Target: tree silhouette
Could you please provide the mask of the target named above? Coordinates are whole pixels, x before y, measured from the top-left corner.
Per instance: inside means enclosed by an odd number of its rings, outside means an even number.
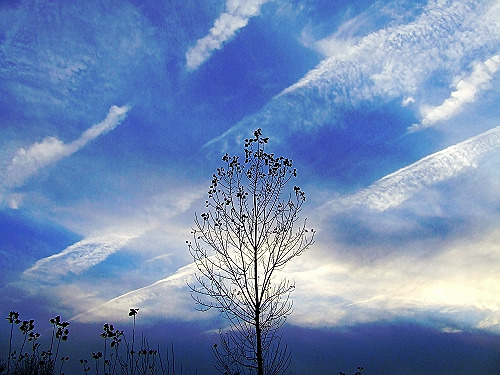
[[[295,228],[305,197],[304,192],[297,186],[286,190],[288,182],[297,175],[290,159],[275,156],[264,151],[269,138],[264,138],[259,128],[254,133],[254,137],[244,141],[245,161],[241,163],[239,157],[226,154],[222,159],[225,164],[213,176],[206,203],[206,211],[199,216],[195,214],[195,224],[193,230],[193,242],[188,242],[188,247],[199,271],[196,275],[197,285],[190,285],[193,297],[201,310],[217,309],[230,323],[229,329],[220,332],[221,349],[215,344],[213,348],[217,361],[216,367],[223,373],[234,374],[247,370],[257,371],[257,375],[270,374],[283,374],[290,364],[290,355],[286,347],[281,347],[281,337],[277,332],[292,311],[292,302],[289,297],[296,284],[284,278],[278,279],[278,271],[282,270],[289,261],[300,255],[313,243],[314,231],[306,229],[306,220]]]

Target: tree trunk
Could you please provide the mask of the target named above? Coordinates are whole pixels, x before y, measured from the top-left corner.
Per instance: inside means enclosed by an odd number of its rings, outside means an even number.
[[[264,375],[263,364],[262,344],[261,339],[260,315],[260,306],[258,306],[257,305],[255,314],[256,316],[256,333],[257,349],[256,358],[257,356],[258,375]]]
[[[256,346],[257,344],[256,353],[257,363],[258,375],[264,375],[263,364],[263,358],[261,337],[260,314],[260,304],[258,284],[258,268],[257,249],[258,248],[254,247],[254,255],[255,291],[255,319],[256,341]]]

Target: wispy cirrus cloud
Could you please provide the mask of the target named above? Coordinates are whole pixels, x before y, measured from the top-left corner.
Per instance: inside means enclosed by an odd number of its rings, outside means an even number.
[[[337,259],[331,256],[323,257],[299,257],[279,275],[296,281],[297,289],[292,295],[294,302],[294,314],[289,318],[293,324],[301,326],[330,326],[347,325],[402,318],[432,317],[433,324],[444,330],[465,330],[479,328],[498,333],[500,326],[499,277],[490,264],[498,261],[498,231],[493,231],[480,240],[470,239],[464,242],[446,243],[441,250],[427,257],[409,253],[377,260],[368,264],[360,264],[348,257]],[[187,264],[168,277],[146,286],[128,292],[111,299],[79,314],[73,319],[81,321],[102,321],[111,317],[119,322],[126,319],[125,313],[131,306],[139,307],[146,318],[157,319],[170,318],[187,320],[196,319],[210,319],[214,315],[197,313],[193,301],[186,297],[189,292],[185,281],[194,282],[195,264]],[[317,248],[310,251],[326,251]]]
[[[349,18],[340,25],[334,33],[320,40],[315,40],[312,34],[314,31],[314,26],[310,24],[304,28],[301,34],[301,42],[307,47],[315,50],[327,57],[335,56],[338,58],[344,54],[348,55],[352,48],[364,37],[380,29],[380,25],[400,25],[408,22],[409,19],[413,18],[416,11],[420,6],[418,2],[406,2],[394,1],[387,4],[380,2],[376,2],[371,5],[364,11]]]
[[[83,118],[92,110],[107,111],[106,103],[117,102],[116,92],[127,92],[130,102],[137,102],[137,97],[147,95],[140,87],[143,79],[141,71],[159,60],[160,43],[154,36],[154,27],[141,15],[136,6],[128,2],[113,4],[103,3],[101,8],[88,3],[59,3],[48,6],[40,5],[33,9],[33,3],[21,2],[7,13],[3,8],[0,17],[2,32],[2,90],[26,105],[21,108],[12,110],[21,112],[29,120],[40,118],[37,114],[42,113],[45,118],[71,122]],[[43,123],[32,124],[33,128],[43,128]],[[44,4],[44,0],[37,0],[36,4]]]
[[[98,321],[108,319],[111,317],[116,321],[122,321],[126,319],[124,312],[128,310],[131,306],[139,307],[142,313],[147,317],[152,318],[165,317],[177,319],[194,319],[200,316],[193,308],[193,300],[188,297],[189,292],[185,281],[193,279],[196,268],[195,264],[189,264],[178,269],[175,273],[168,277],[157,281],[150,285],[133,290],[111,299],[89,310],[86,310],[71,319],[86,322]]]
[[[447,120],[462,111],[463,105],[475,101],[480,91],[485,90],[491,87],[490,81],[493,79],[493,75],[500,69],[500,55],[497,54],[484,62],[476,62],[473,66],[473,70],[471,74],[459,80],[455,86],[457,88],[451,94],[451,96],[438,106],[425,106],[420,109],[421,114],[423,118],[420,124],[415,124],[407,129],[412,132],[427,128],[440,121]]]
[[[342,210],[360,207],[366,207],[373,210],[382,211],[398,206],[425,188],[448,180],[464,172],[469,168],[476,166],[482,157],[489,152],[500,147],[500,126],[428,156],[377,181],[368,187],[348,196],[330,201],[323,207],[329,209]]]
[[[110,285],[116,287],[116,278],[120,279],[118,290],[124,290],[129,285],[143,284],[170,273],[179,267],[171,264],[184,256],[178,253],[179,246],[184,249],[186,236],[190,231],[190,225],[184,223],[184,213],[191,207],[192,203],[201,199],[198,187],[184,187],[172,188],[165,193],[152,197],[142,205],[130,209],[124,217],[123,212],[118,212],[113,215],[96,212],[86,213],[79,207],[71,207],[85,217],[90,215],[92,223],[76,228],[80,233],[83,229],[88,233],[79,241],[52,255],[40,259],[22,273],[22,279],[17,285],[27,290],[53,295],[64,296],[67,305],[77,311],[82,311],[90,305],[94,305],[113,294],[109,290]],[[111,255],[119,252],[126,253],[125,257],[130,257],[135,261],[134,271],[127,274],[125,272],[102,274],[103,285],[92,285],[92,296],[87,296],[81,301],[77,298],[66,298],[72,289],[86,295],[88,280],[88,273],[93,267],[106,262]]]
[[[112,106],[104,120],[88,129],[76,140],[67,144],[60,140],[54,137],[48,137],[41,141],[33,144],[26,148],[20,148],[1,173],[2,177],[2,184],[0,187],[0,201],[2,197],[2,192],[8,191],[13,188],[21,186],[27,179],[33,176],[41,169],[56,163],[62,159],[71,155],[84,147],[87,143],[104,134],[112,130],[124,120],[130,108],[129,106]],[[10,205],[13,209],[18,204],[12,201]]]
[[[61,252],[39,260],[31,267],[23,272],[23,276],[31,279],[42,280],[45,282],[56,280],[62,276],[70,274],[77,275],[102,262],[112,254],[118,251],[126,245],[132,240],[139,237],[146,232],[148,228],[135,228],[123,228],[105,233],[92,235],[85,238],[68,247]]]
[[[319,42],[309,41],[313,48],[328,52],[328,56],[296,83],[288,87],[266,104],[261,111],[242,120],[220,136],[209,141],[207,145],[219,142],[229,142],[258,127],[289,129],[294,131],[338,124],[345,112],[371,102],[387,102],[401,98],[402,105],[421,105],[431,89],[434,76],[457,77],[468,65],[482,56],[498,54],[500,24],[496,21],[500,13],[500,6],[494,1],[463,0],[449,3],[432,1],[414,13],[414,17],[406,16],[403,22],[387,26],[354,40],[343,26],[339,26],[340,34],[336,32]]]
[[[471,238],[449,242],[436,243],[438,250],[424,256],[410,252],[401,252],[363,264],[344,255],[340,257],[310,261],[304,257],[291,268],[287,270],[297,283],[297,289],[294,295],[294,313],[290,318],[292,323],[317,326],[332,325],[347,325],[410,317],[417,320],[421,319],[423,324],[432,324],[441,325],[440,329],[450,329],[465,330],[479,328],[500,333],[500,304],[498,283],[499,277],[491,265],[499,261],[498,230],[481,234],[480,238]]]
[[[258,15],[262,5],[270,0],[226,0],[226,11],[220,15],[214,23],[214,25],[206,36],[197,40],[196,45],[188,49],[186,53],[186,65],[188,69],[194,70],[204,63],[212,54],[214,50],[220,49],[224,43],[234,36],[237,31],[247,25],[250,18]]]
[[[327,58],[295,84],[286,89],[283,93],[289,93],[303,87],[319,87],[321,90],[345,86],[349,93],[349,98],[353,100],[370,99],[374,96],[386,96],[393,97],[417,91],[425,79],[438,69],[455,70],[460,67],[459,60],[481,47],[495,46],[498,41],[498,25],[488,12],[497,5],[493,2],[463,1],[456,1],[451,4],[438,2],[430,2],[419,16],[410,23],[387,27],[366,36],[346,51],[341,50]],[[324,49],[328,49],[328,38],[320,42]]]

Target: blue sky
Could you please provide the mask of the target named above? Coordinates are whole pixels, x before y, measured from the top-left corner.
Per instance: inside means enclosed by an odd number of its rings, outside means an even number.
[[[457,335],[471,333],[500,336],[500,76],[500,4],[499,0],[415,1],[306,1],[266,0],[57,2],[15,0],[0,2],[0,304],[5,317],[12,308],[39,316],[59,313],[82,324],[126,321],[129,307],[140,307],[142,320],[151,324],[202,324],[207,332],[221,325],[216,316],[197,312],[185,284],[194,272],[186,245],[196,211],[202,211],[210,179],[224,153],[242,153],[242,140],[261,127],[274,153],[292,158],[298,170],[297,182],[308,195],[303,215],[318,232],[315,245],[283,272],[297,284],[289,327],[327,332],[338,329],[405,323],[440,334]]]

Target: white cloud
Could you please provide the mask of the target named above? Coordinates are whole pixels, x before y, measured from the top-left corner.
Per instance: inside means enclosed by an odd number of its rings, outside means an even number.
[[[468,76],[459,80],[456,86],[456,90],[452,92],[450,98],[446,99],[441,105],[433,107],[429,106],[422,107],[420,111],[423,117],[421,123],[413,125],[407,129],[411,132],[421,130],[429,127],[437,122],[447,120],[461,112],[464,104],[475,101],[478,93],[491,87],[490,82],[493,78],[493,76],[500,68],[500,55],[496,55],[482,63],[480,62],[474,64],[472,73]]]
[[[187,280],[192,280],[196,269],[195,264],[190,264],[179,269],[172,275],[147,286],[131,291],[116,297],[100,305],[79,314],[71,319],[86,322],[99,321],[103,320],[124,321],[127,317],[125,313],[132,307],[136,307],[140,308],[141,314],[148,318],[166,318],[183,319],[187,320],[199,318],[198,312],[194,308],[194,302],[189,296],[189,290],[186,283]]]
[[[295,281],[297,287],[292,295],[295,310],[288,320],[293,324],[301,326],[337,326],[403,318],[434,317],[433,321],[443,326],[437,328],[447,330],[479,328],[499,333],[500,305],[500,277],[492,265],[500,262],[499,231],[493,231],[480,238],[471,238],[464,242],[441,244],[441,250],[424,257],[419,254],[405,253],[360,264],[349,257],[335,258],[327,254],[329,249],[315,247],[311,252],[322,251],[323,257],[305,256],[297,258],[280,274]],[[194,282],[193,276],[196,271],[194,264],[188,264],[170,276],[147,286],[123,294],[78,315],[74,319],[82,321],[102,321],[111,318],[115,321],[124,321],[129,307],[138,307],[146,318],[155,319],[167,318],[188,320],[213,318],[212,314],[203,314],[196,311],[194,302],[190,299],[186,281]]]
[[[404,17],[411,22],[393,24],[365,36],[358,40],[352,36],[341,26],[341,35],[334,33],[331,38],[321,40],[321,48],[332,55],[321,62],[296,83],[285,89],[268,103],[260,112],[244,119],[220,136],[207,143],[226,142],[245,134],[257,127],[266,127],[271,130],[280,129],[282,133],[291,130],[307,129],[336,124],[345,111],[371,101],[386,102],[400,98],[402,105],[418,104],[434,89],[432,81],[437,76],[444,78],[458,75],[467,64],[485,54],[497,51],[500,40],[500,25],[497,20],[499,6],[493,1],[464,0],[451,2],[430,2],[412,17]]]
[[[118,251],[126,245],[132,240],[141,236],[149,229],[147,228],[138,228],[134,226],[133,228],[121,228],[121,231],[110,231],[106,233],[93,235],[86,238],[68,247],[61,252],[39,260],[30,268],[25,271],[22,275],[30,279],[41,280],[46,282],[57,279],[70,273],[76,275],[100,263],[112,254]]]
[[[369,34],[377,31],[381,25],[392,25],[399,24],[407,22],[407,18],[411,18],[419,4],[396,1],[385,4],[380,2],[376,2],[368,7],[366,10],[346,20],[338,27],[334,33],[320,40],[314,40],[312,34],[315,28],[311,25],[306,26],[301,34],[301,41],[306,47],[311,48],[322,54],[326,57],[334,56],[338,58],[345,54],[348,55],[350,50],[364,37]],[[351,16],[351,8],[347,6],[347,16]]]
[[[38,260],[34,265],[23,272],[23,276],[18,285],[28,291],[64,297],[65,305],[77,312],[85,311],[113,295],[117,291],[122,291],[134,285],[142,285],[170,273],[178,267],[179,262],[184,263],[188,255],[184,242],[189,236],[192,219],[191,213],[184,215],[195,201],[201,204],[203,201],[197,186],[175,186],[169,188],[167,192],[151,197],[144,203],[138,207],[131,206],[127,212],[115,212],[113,217],[109,212],[87,211],[89,205],[87,201],[84,208],[70,207],[73,214],[77,212],[85,223],[76,225],[65,223],[72,231],[89,233],[83,239],[52,255]],[[106,261],[109,257],[118,252],[122,252],[136,263],[133,272],[102,274],[99,284],[92,284],[92,295],[79,300],[78,298],[66,298],[69,290],[78,289],[84,294],[88,289],[89,279],[87,271],[97,265]],[[186,251],[181,253],[179,247]],[[186,217],[189,216],[189,225]]]
[[[87,144],[90,141],[112,130],[122,122],[125,118],[127,114],[130,109],[127,105],[120,107],[113,105],[110,109],[107,116],[105,120],[100,123],[95,125],[89,129],[84,132],[79,139],[71,143],[69,146],[75,149],[76,151]]]
[[[152,63],[161,64],[160,52],[163,48],[155,37],[155,27],[148,22],[135,5],[128,2],[112,3],[102,3],[102,7],[97,8],[88,2],[59,2],[49,7],[34,7],[32,2],[20,2],[8,16],[3,7],[0,17],[3,21],[2,27],[2,58],[9,63],[2,66],[3,77],[9,77],[9,85],[4,84],[3,88],[20,102],[25,104],[23,108],[16,109],[28,119],[37,118],[39,113],[43,113],[45,118],[59,118],[61,123],[82,118],[111,100],[115,100],[117,92],[128,92],[130,101],[136,101],[136,97],[146,95],[146,91],[140,89],[142,77],[138,70],[153,66]],[[81,24],[81,14],[92,15],[88,17]],[[39,25],[36,33],[32,31],[35,24]]]
[[[33,144],[27,149],[23,148],[19,149],[16,154],[12,159],[10,164],[7,168],[7,173],[6,184],[9,186],[20,186],[24,181],[24,180],[33,175],[40,169],[48,165],[56,162],[72,153],[72,150],[63,142],[53,137],[47,137],[42,142]]]
[[[34,175],[41,169],[55,163],[64,158],[78,151],[89,142],[101,135],[104,134],[118,126],[125,118],[130,107],[126,106],[118,107],[113,105],[109,111],[106,119],[87,130],[76,140],[67,144],[60,140],[54,137],[47,137],[43,141],[35,143],[26,148],[20,148],[7,166],[2,172],[2,181],[0,187],[0,201],[2,198],[2,193],[11,189],[22,185],[26,180]],[[8,199],[11,207],[17,207],[19,203],[19,196],[16,195]]]
[[[410,97],[405,98],[402,102],[401,104],[405,107],[415,102],[415,99],[414,98],[410,96]]]
[[[419,17],[410,23],[388,27],[372,33],[361,39],[358,43],[347,50],[333,51],[331,56],[323,61],[298,82],[282,92],[288,93],[303,87],[336,88],[337,85],[347,86],[351,97],[358,99],[370,99],[374,96],[387,96],[392,97],[415,92],[425,78],[437,69],[456,70],[461,59],[479,46],[498,43],[499,24],[490,19],[489,11],[491,2],[481,4],[476,1],[456,1],[451,4],[442,2],[430,2]],[[328,37],[321,42],[322,50],[328,50]],[[335,33],[331,38],[334,48],[339,42]],[[349,74],[352,63],[357,68]],[[361,77],[366,78],[358,81]]]
[[[367,207],[374,210],[381,211],[396,207],[426,187],[448,180],[475,166],[484,155],[492,150],[500,147],[500,126],[428,156],[377,181],[367,188],[346,197],[330,201],[324,208],[338,210],[349,209],[357,207]]]
[[[250,18],[258,15],[260,11],[261,6],[270,0],[226,0],[226,11],[220,15],[207,35],[197,41],[195,46],[188,49],[186,53],[186,64],[188,69],[196,69],[210,57],[214,50],[220,49],[224,43],[234,36],[237,31],[247,25]]]
[[[329,325],[347,325],[406,317],[419,318],[433,316],[436,322],[443,321],[443,330],[451,326],[458,329],[482,328],[500,333],[498,322],[500,315],[500,277],[492,265],[500,262],[498,241],[500,237],[500,232],[498,230],[485,234],[481,234],[481,238],[470,238],[463,242],[441,243],[439,251],[426,255],[400,251],[397,255],[362,263],[357,262],[345,257],[312,262],[302,257],[293,269],[287,270],[297,283],[297,288],[294,294],[294,313],[290,318],[291,323],[320,326]]]

